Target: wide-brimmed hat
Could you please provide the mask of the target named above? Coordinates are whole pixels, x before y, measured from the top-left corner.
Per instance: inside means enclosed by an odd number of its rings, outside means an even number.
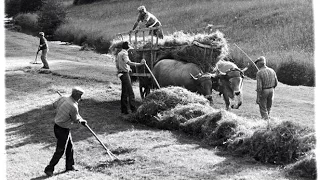
[[[44,32],[39,32],[39,35],[44,36]]]
[[[266,58],[263,56],[258,57],[260,58],[256,58],[258,59],[253,63],[257,64],[259,62],[263,62],[265,65],[266,61]]]
[[[130,46],[128,41],[126,41],[122,43],[122,49],[129,49],[133,47]]]

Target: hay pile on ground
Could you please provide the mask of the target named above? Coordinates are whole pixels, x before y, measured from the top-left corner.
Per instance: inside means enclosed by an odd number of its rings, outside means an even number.
[[[154,91],[146,97],[143,101],[142,105],[138,108],[133,120],[134,121],[147,124],[151,126],[159,126],[159,123],[154,124],[153,121],[159,119],[159,113],[163,113],[164,111],[169,110],[179,105],[185,105],[191,103],[196,103],[204,105],[209,104],[209,101],[204,97],[189,91],[184,88],[171,86],[171,87],[162,88]]]
[[[208,34],[188,34],[181,32],[183,31],[176,32],[171,35],[165,37],[159,41],[158,45],[159,49],[156,54],[157,57],[154,63],[161,59],[167,58],[174,59],[181,61],[188,62],[196,64],[205,72],[210,71],[215,65],[218,60],[225,58],[229,53],[229,49],[227,41],[224,37],[223,33],[217,30],[218,31]],[[153,67],[154,64],[150,63],[151,56],[150,52],[134,51],[133,49],[131,55],[131,60],[135,62],[140,62],[143,57],[149,62],[149,66]],[[145,39],[145,43],[144,44],[142,38],[138,38],[136,45],[137,49],[147,49],[151,47],[151,39],[149,38]],[[110,52],[117,52],[116,48],[121,46],[122,41],[114,40],[110,48]],[[201,45],[195,44],[200,43]]]
[[[252,143],[252,156],[257,160],[265,163],[280,164],[286,164],[294,162],[300,157],[305,155],[309,151],[315,148],[315,134],[310,130],[302,126],[289,121],[285,121],[280,123],[268,130],[268,129],[256,131],[253,135],[251,139]]]
[[[222,148],[233,155],[240,156],[249,156],[260,162],[282,165],[293,163],[309,154],[315,147],[315,131],[289,121],[279,122],[272,122],[268,128],[267,121],[242,118],[229,111],[213,109],[205,98],[180,87],[169,87],[157,90],[153,92],[146,97],[136,113],[128,121],[142,123],[152,127],[163,129],[176,130],[180,130],[186,133],[202,138],[205,144]],[[301,173],[316,174],[314,167],[315,163],[314,158],[301,160],[300,164],[292,166],[300,169]],[[303,167],[310,166],[309,169]]]
[[[293,175],[301,177],[305,177],[313,179],[317,179],[317,171],[316,160],[316,156],[314,151],[311,151],[301,158],[296,162],[285,167],[285,172],[289,175]]]

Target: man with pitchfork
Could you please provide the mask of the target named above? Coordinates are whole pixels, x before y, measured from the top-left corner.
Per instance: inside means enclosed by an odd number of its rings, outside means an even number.
[[[257,87],[256,92],[257,90],[257,94],[256,103],[259,104],[260,113],[263,119],[268,120],[269,118],[272,105],[274,97],[274,90],[277,85],[278,85],[278,81],[277,76],[274,70],[266,66],[266,59],[264,56],[260,56],[255,62],[256,65],[259,69],[256,75]]]

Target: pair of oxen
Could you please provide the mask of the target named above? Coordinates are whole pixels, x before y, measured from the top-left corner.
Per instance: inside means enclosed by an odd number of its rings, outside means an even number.
[[[162,59],[155,64],[152,71],[159,84],[161,87],[172,86],[178,86],[183,87],[193,92],[196,92],[200,94],[205,96],[210,102],[213,102],[212,93],[213,89],[223,95],[227,111],[231,108],[237,109],[241,106],[242,102],[242,89],[244,76],[244,72],[248,68],[240,69],[237,66],[237,65],[231,62],[222,60],[218,61],[213,71],[209,73],[203,73],[197,65],[193,63],[187,63],[179,61],[172,59]],[[150,85],[151,79],[147,80],[140,80],[140,93],[143,98],[146,95],[150,92]]]

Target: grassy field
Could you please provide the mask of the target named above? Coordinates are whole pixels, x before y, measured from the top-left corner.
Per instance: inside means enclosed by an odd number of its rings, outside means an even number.
[[[219,25],[223,25],[225,28],[219,28],[226,36],[230,43],[231,55],[239,59],[246,57],[232,44],[237,44],[253,58],[264,55],[272,62],[276,64],[293,59],[295,61],[302,61],[308,64],[313,64],[314,39],[313,28],[313,19],[312,0],[301,1],[297,0],[272,0],[244,1],[240,0],[216,1],[198,0],[196,4],[191,0],[142,0],[140,1],[102,1],[88,5],[72,6],[72,1],[64,2],[68,9],[68,22],[60,27],[57,32],[58,37],[67,41],[73,41],[80,44],[86,41],[94,45],[96,41],[104,42],[114,38],[115,34],[122,32],[126,32],[131,29],[137,17],[137,13],[136,8],[141,5],[146,5],[147,9],[158,17],[164,26],[164,34],[170,34],[177,31],[192,32],[198,32],[208,24]]]
[[[73,137],[75,144],[75,153],[76,163],[81,171],[80,173],[75,172],[63,173],[64,167],[64,158],[59,162],[55,172],[56,176],[48,179],[247,179],[282,179],[290,180],[303,178],[285,176],[281,167],[262,164],[248,157],[237,157],[201,143],[198,139],[179,132],[153,129],[140,124],[134,124],[124,121],[120,115],[120,83],[116,76],[113,62],[104,55],[88,51],[79,51],[80,47],[67,46],[54,42],[50,42],[49,63],[51,67],[51,74],[39,73],[40,65],[32,65],[28,63],[34,60],[38,39],[24,34],[6,31],[6,69],[5,73],[6,97],[5,133],[6,137],[6,179],[45,179],[43,171],[55,150],[55,139],[53,133],[53,123],[54,111],[47,109],[58,96],[54,91],[59,90],[64,94],[69,94],[71,87],[77,85],[82,87],[87,91],[79,105],[81,115],[88,120],[88,124],[95,131],[105,144],[108,144],[111,150],[119,152],[118,157],[122,159],[129,158],[136,159],[133,165],[115,166],[106,168],[107,154],[86,128],[82,127],[73,129]],[[272,121],[289,120],[314,128],[314,88],[301,86],[295,87],[279,84],[272,113]],[[260,121],[258,108],[255,103],[255,81],[247,78],[244,83],[244,102],[240,109],[231,111],[240,116],[250,118],[256,121]],[[214,96],[214,108],[225,108],[221,97]],[[138,101],[141,101],[136,84],[134,90]]]

